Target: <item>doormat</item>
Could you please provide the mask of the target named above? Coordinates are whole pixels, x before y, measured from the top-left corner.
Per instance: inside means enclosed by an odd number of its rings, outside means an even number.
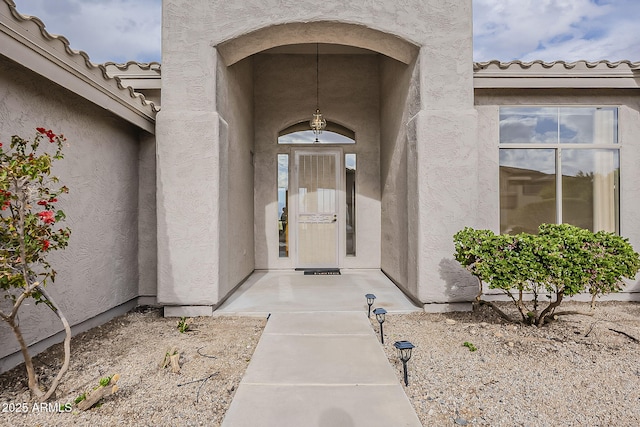
[[[341,275],[340,270],[338,269],[308,269],[304,270],[304,275]]]

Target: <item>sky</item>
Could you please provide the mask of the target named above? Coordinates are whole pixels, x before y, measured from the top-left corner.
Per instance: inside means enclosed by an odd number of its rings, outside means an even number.
[[[492,60],[508,61],[515,60],[574,61],[623,60],[640,61],[640,0],[473,0],[474,24],[474,61],[480,62]],[[42,20],[51,34],[63,34],[70,42],[73,49],[84,50],[95,63],[111,61],[119,63],[130,61],[146,62],[161,61],[161,0],[14,0],[20,13],[36,16]]]

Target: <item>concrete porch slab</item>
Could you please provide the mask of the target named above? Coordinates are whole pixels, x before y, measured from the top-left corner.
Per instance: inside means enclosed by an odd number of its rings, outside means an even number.
[[[379,270],[342,270],[342,275],[313,276],[304,274],[300,271],[256,271],[219,307],[214,311],[214,315],[266,315],[270,313],[355,311],[367,313],[365,294],[374,293],[377,298],[373,307],[382,307],[391,313],[422,311],[422,307],[417,307]]]

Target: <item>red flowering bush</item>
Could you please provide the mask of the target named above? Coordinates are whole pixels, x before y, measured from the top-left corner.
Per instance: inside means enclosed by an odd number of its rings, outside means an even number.
[[[0,294],[13,302],[10,313],[0,312],[0,318],[10,325],[21,347],[29,379],[29,386],[35,398],[46,400],[55,389],[68,364],[68,352],[70,333],[68,322],[45,288],[46,283],[55,281],[56,273],[46,259],[47,253],[66,247],[70,236],[70,229],[59,225],[65,218],[64,212],[55,206],[60,195],[69,192],[66,186],[57,186],[59,180],[50,174],[52,162],[63,158],[64,137],[44,128],[37,128],[37,133],[32,141],[13,135],[8,149],[0,142]],[[40,389],[27,348],[17,320],[18,309],[26,298],[35,298],[36,304],[44,303],[52,309],[61,320],[67,333],[65,344],[65,363],[46,394]]]

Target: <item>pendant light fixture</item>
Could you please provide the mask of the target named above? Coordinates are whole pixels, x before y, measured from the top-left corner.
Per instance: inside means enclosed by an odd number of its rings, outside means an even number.
[[[326,121],[323,117],[320,111],[319,106],[319,45],[317,42],[316,47],[316,110],[310,122],[310,126],[316,136],[315,143],[318,143],[319,141],[318,137],[326,127]]]

